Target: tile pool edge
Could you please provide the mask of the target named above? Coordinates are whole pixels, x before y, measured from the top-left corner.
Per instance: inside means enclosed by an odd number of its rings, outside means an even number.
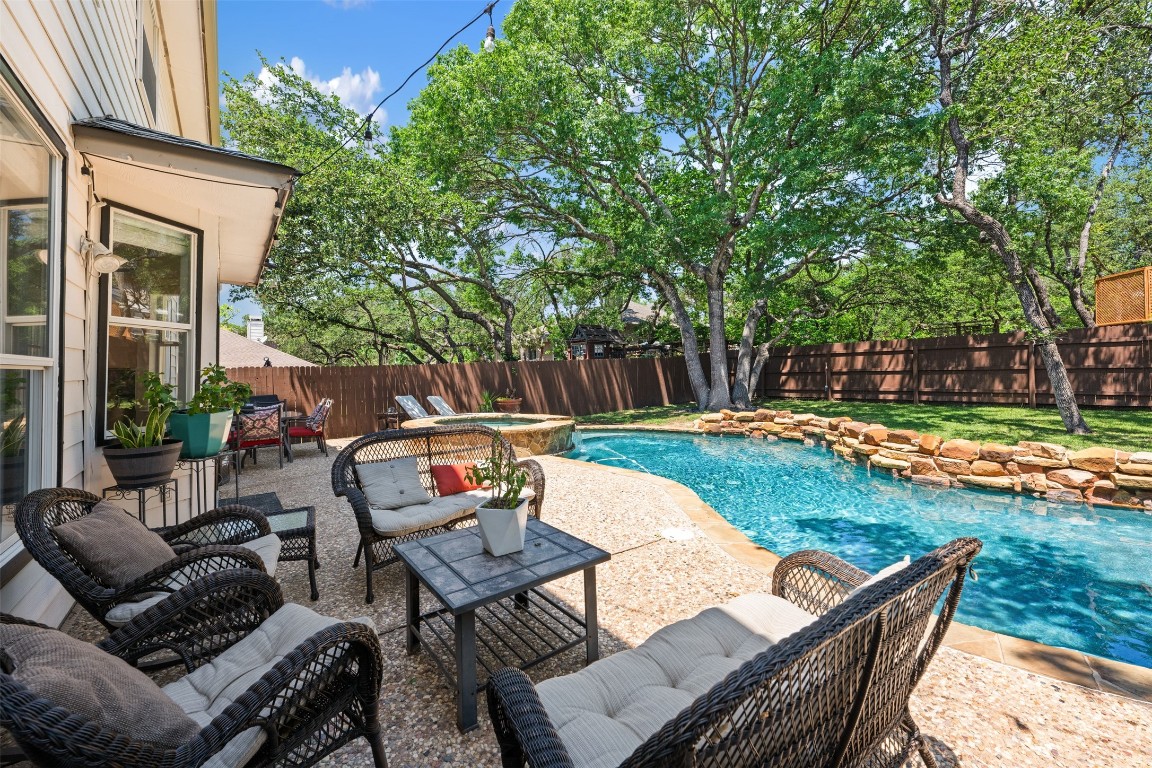
[[[1152,702],[1152,669],[1090,655],[1077,650],[1047,645],[953,621],[945,638],[944,646],[1035,674],[1075,684],[1087,688],[1139,701]],[[552,456],[552,460],[571,461],[621,475],[643,478],[666,491],[679,508],[720,548],[739,562],[769,575],[781,559],[779,555],[753,542],[684,484],[663,477],[635,470]],[[593,430],[632,431],[695,432],[676,428],[612,426],[597,425]]]

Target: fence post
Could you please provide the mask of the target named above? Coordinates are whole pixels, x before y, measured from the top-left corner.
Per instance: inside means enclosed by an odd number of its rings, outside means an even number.
[[[1028,360],[1027,364],[1028,368],[1028,407],[1033,408],[1037,408],[1037,396],[1035,354],[1035,342],[1030,340],[1028,343]]]
[[[910,343],[912,356],[913,401],[915,405],[920,405],[920,375],[918,355],[918,348],[912,339]]]

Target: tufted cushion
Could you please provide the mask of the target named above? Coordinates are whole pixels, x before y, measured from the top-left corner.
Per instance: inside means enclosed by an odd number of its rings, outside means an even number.
[[[149,529],[135,517],[109,502],[101,501],[94,505],[91,512],[81,517],[54,527],[52,531],[64,549],[68,552],[105,586],[121,588],[177,557],[176,553],[159,535]]]
[[[151,595],[139,600],[119,603],[111,608],[104,616],[105,620],[115,626],[122,626],[167,597],[169,593],[160,593]],[[282,544],[282,542],[276,534],[269,534],[239,545],[258,553],[263,562],[267,573],[274,577]],[[187,579],[179,574],[171,580],[171,586],[178,588],[187,583]]]
[[[381,535],[390,536],[397,536],[445,524],[471,514],[477,505],[490,498],[490,492],[485,490],[474,490],[452,495],[430,498],[427,503],[404,506],[396,509],[383,509],[372,507],[371,512],[374,530]]]
[[[2,624],[0,628],[0,645],[11,660],[14,677],[35,694],[99,726],[139,741],[151,743],[162,749],[174,749],[197,734],[201,727],[170,701],[151,679],[119,658],[56,630],[17,624]]]
[[[416,458],[410,457],[384,462],[357,464],[355,469],[358,480],[370,506],[375,509],[395,509],[430,502],[431,498],[421,483]]]
[[[287,654],[318,631],[339,621],[296,604],[286,604],[261,624],[259,628],[207,664],[197,669],[185,677],[164,687],[163,691],[201,727],[205,726],[245,692]],[[260,728],[251,728],[236,737],[206,766],[243,766],[256,752],[267,736]],[[354,620],[375,627],[370,619],[362,617]]]
[[[816,617],[783,599],[767,594],[750,594],[662,628],[637,648],[614,654],[575,673],[541,682],[536,687],[546,711],[578,768],[605,768],[618,765],[651,735],[742,664],[814,621]]]

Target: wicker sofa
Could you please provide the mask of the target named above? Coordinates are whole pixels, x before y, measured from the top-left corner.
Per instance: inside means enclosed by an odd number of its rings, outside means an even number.
[[[493,429],[480,425],[467,424],[381,431],[361,437],[342,449],[333,463],[331,478],[334,494],[348,501],[356,518],[361,540],[353,567],[358,566],[362,554],[366,564],[366,603],[374,602],[372,572],[397,561],[392,546],[401,542],[446,531],[474,517],[475,507],[489,496],[487,491],[471,491],[441,496],[432,475],[431,466],[486,461],[491,457],[494,445],[515,461],[514,447]],[[391,509],[373,507],[368,499],[356,467],[415,458],[420,484],[432,500]],[[529,513],[539,518],[545,491],[544,472],[536,460],[524,459],[516,463],[530,475],[525,491],[532,491]]]
[[[747,595],[660,630],[636,648],[610,656],[578,672],[534,685],[522,671],[507,667],[493,674],[488,689],[488,704],[506,768],[528,764],[534,768],[636,766],[764,766],[806,768],[813,766],[899,766],[918,752],[928,766],[936,765],[908,710],[909,697],[942,640],[954,614],[970,562],[982,546],[978,539],[958,539],[901,568],[893,567],[874,577],[824,552],[806,551],[790,555],[775,567],[771,594]],[[946,597],[938,618],[932,612],[942,595]]]

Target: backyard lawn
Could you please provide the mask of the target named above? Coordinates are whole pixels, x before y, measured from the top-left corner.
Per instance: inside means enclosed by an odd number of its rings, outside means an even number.
[[[964,438],[982,442],[1014,444],[1020,440],[1054,442],[1076,449],[1097,445],[1129,451],[1152,451],[1152,409],[1085,409],[1083,413],[1094,434],[1087,436],[1070,435],[1064,430],[1058,411],[1053,407],[1031,409],[1020,407],[978,405],[958,405],[788,400],[757,402],[758,407],[831,417],[845,415],[869,423],[881,423],[890,428],[910,429],[935,434],[945,438]],[[636,424],[675,426],[690,426],[698,414],[690,404],[647,408],[577,417],[576,422],[583,425]]]

